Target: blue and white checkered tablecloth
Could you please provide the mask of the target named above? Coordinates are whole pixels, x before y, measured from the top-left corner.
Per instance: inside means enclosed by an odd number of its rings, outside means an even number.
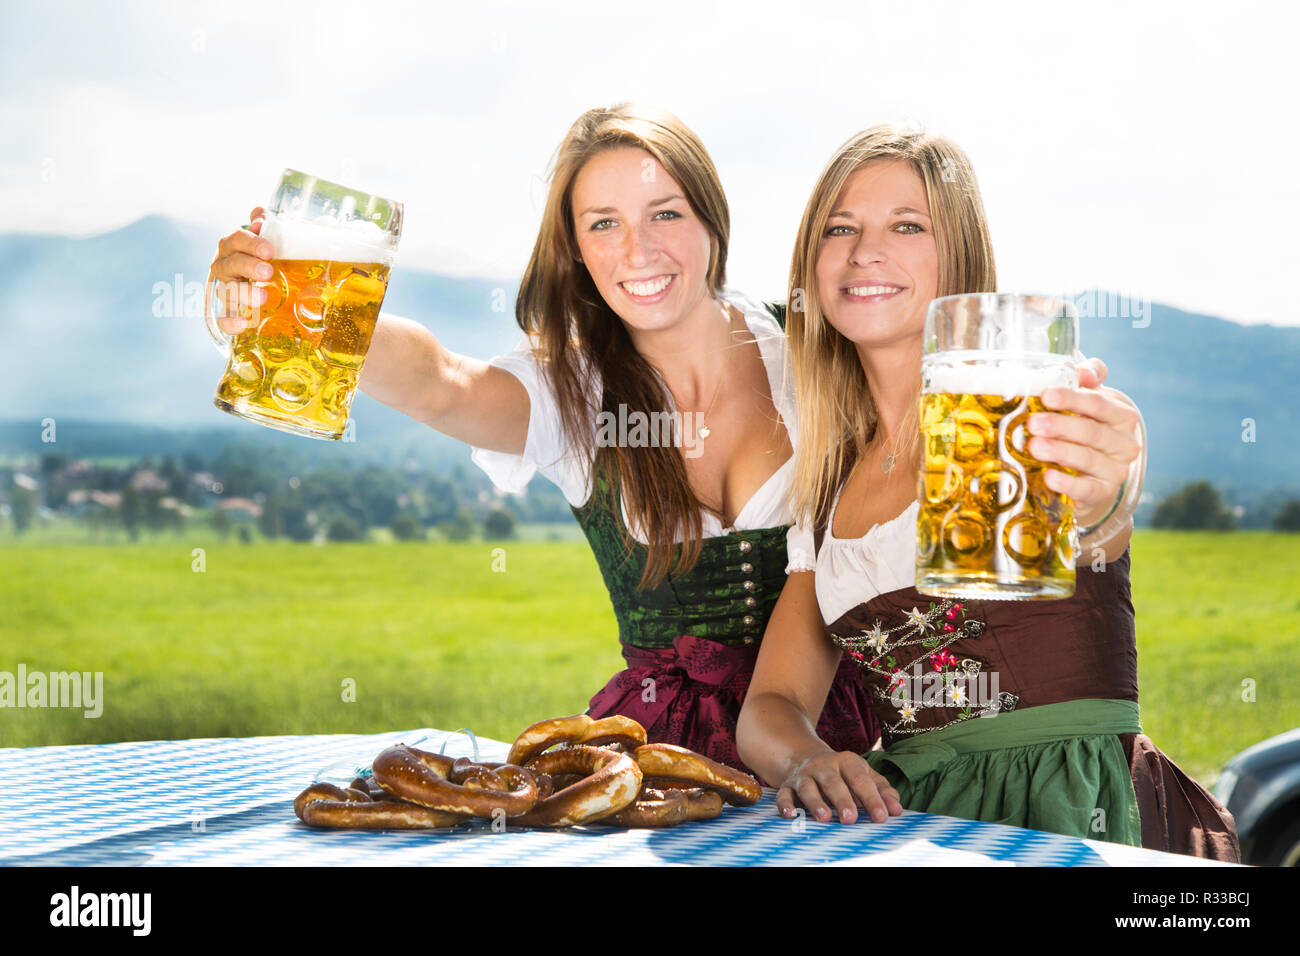
[[[986,865],[1159,866],[1204,865],[1209,861],[1053,834],[913,812],[878,823],[848,825],[778,818],[771,789],[754,808],[727,807],[718,819],[662,830],[626,830],[596,826],[556,831],[512,829],[494,833],[488,820],[451,831],[338,831],[309,829],[294,816],[292,798],[318,777],[344,783],[386,746],[402,741],[459,756],[473,754],[469,738],[424,728],[401,733],[184,740],[0,750],[0,865],[469,865],[691,864],[714,865]],[[503,760],[509,746],[480,738],[481,758]]]

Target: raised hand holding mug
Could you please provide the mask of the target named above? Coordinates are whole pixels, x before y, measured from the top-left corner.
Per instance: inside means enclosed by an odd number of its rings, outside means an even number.
[[[1041,296],[978,293],[937,298],[930,303],[925,322],[920,423],[924,457],[920,474],[916,588],[924,594],[977,599],[1035,600],[1071,597],[1075,593],[1075,565],[1083,545],[1114,533],[1112,518],[1131,515],[1140,491],[1145,465],[1145,435],[1140,414],[1135,414],[1139,452],[1110,514],[1089,528],[1078,528],[1073,500],[1048,486],[1045,476],[1048,468],[1069,469],[1041,461],[1030,453],[1030,415],[1048,410],[1040,398],[1048,388],[1075,388],[1078,384],[1078,317],[1074,306],[1065,300]]]
[[[266,297],[239,295],[238,312],[248,323],[242,331],[230,336],[222,330],[217,309],[236,298],[210,286],[204,315],[210,332],[228,361],[213,402],[220,409],[272,428],[326,440],[342,438],[364,361],[378,318],[402,225],[403,205],[292,170],[284,170],[259,236],[271,244],[270,277],[256,283]]]

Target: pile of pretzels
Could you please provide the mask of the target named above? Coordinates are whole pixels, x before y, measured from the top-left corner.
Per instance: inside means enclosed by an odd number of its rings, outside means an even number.
[[[613,716],[598,720],[579,715],[536,722],[515,739],[506,763],[485,763],[430,753],[402,744],[384,750],[373,761],[370,777],[360,776],[346,788],[316,782],[294,800],[295,814],[312,827],[366,829],[426,829],[452,827],[483,817],[513,827],[567,827],[597,823],[628,827],[663,827],[719,816],[725,803],[744,807],[758,802],[762,790],[755,778],[676,745],[647,743],[645,728],[631,718]]]

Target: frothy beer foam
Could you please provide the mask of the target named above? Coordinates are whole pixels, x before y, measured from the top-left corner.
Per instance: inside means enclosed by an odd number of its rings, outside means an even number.
[[[393,252],[391,241],[387,233],[376,224],[363,220],[353,220],[342,222],[325,217],[309,222],[268,216],[259,235],[271,243],[275,251],[273,258],[291,260],[391,263]]]
[[[1006,397],[1041,395],[1044,390],[1053,387],[1076,387],[1078,383],[1077,370],[1071,365],[1060,363],[1034,365],[1019,361],[956,362],[951,364],[930,361],[926,363],[924,369],[924,391],[928,393],[1000,395]]]

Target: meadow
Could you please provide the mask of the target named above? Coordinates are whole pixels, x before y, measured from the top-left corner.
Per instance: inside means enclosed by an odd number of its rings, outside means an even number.
[[[585,542],[542,540],[356,544],[224,543],[210,532],[192,530],[146,542],[89,544],[38,536],[0,542],[0,670],[103,672],[103,713],[93,719],[74,709],[0,709],[0,746],[96,743],[141,739],[399,731],[415,727],[470,728],[482,735],[508,740],[533,720],[583,711],[591,695],[621,666],[614,619],[596,564]],[[1300,649],[1299,536],[1260,532],[1201,534],[1140,530],[1133,542],[1134,603],[1137,611],[1142,723],[1147,734],[1191,775],[1210,787],[1225,760],[1248,745],[1300,725],[1300,697],[1290,660]]]

